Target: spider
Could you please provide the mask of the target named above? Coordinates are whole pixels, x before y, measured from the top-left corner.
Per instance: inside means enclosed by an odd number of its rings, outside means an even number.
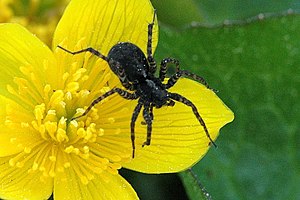
[[[132,43],[128,42],[122,42],[118,43],[111,48],[107,56],[103,55],[97,50],[91,47],[86,48],[78,51],[73,52],[60,46],[57,47],[72,55],[88,52],[106,61],[109,65],[111,69],[118,77],[122,85],[126,90],[117,87],[110,90],[94,100],[85,111],[84,113],[79,116],[73,118],[70,120],[75,120],[88,114],[92,107],[94,106],[104,99],[116,93],[125,99],[130,100],[139,100],[133,112],[130,124],[131,132],[132,154],[133,159],[135,155],[135,123],[139,114],[143,108],[142,115],[143,113],[144,122],[147,126],[147,135],[145,143],[141,146],[150,145],[152,130],[152,125],[154,117],[153,112],[153,108],[160,108],[163,106],[175,106],[175,101],[180,102],[190,107],[195,116],[205,131],[206,135],[210,141],[209,145],[212,144],[216,147],[216,145],[211,138],[205,123],[194,104],[189,100],[180,94],[168,92],[168,89],[172,87],[178,80],[180,77],[184,76],[189,77],[203,84],[209,89],[211,89],[203,78],[195,74],[180,69],[178,60],[173,58],[166,58],[162,60],[159,72],[159,77],[154,76],[158,66],[157,65],[152,53],[152,35],[154,23],[156,16],[156,12],[154,9],[154,14],[152,22],[148,26],[147,57],[139,47]],[[166,77],[168,63],[176,65],[176,72],[168,79],[167,84],[163,83]]]

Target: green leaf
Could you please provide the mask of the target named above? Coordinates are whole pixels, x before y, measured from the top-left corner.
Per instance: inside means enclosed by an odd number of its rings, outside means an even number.
[[[156,53],[157,60],[171,56],[177,58],[181,61],[181,67],[205,77],[210,86],[219,90],[218,96],[235,112],[235,121],[223,128],[217,141],[218,149],[211,148],[208,154],[193,168],[200,179],[214,199],[300,199],[300,192],[299,188],[300,182],[300,126],[299,122],[300,116],[300,16],[292,16],[262,20],[243,26],[222,27],[213,29],[201,28],[193,28],[180,32],[175,32],[169,29],[161,27],[159,44]]]
[[[205,200],[211,200],[211,196],[210,195],[206,190],[195,173],[191,170],[193,169],[189,169],[185,171],[180,173],[179,174],[185,186],[185,188],[190,199]]]
[[[161,22],[170,26],[178,28],[182,28],[190,25],[195,22],[202,24],[208,25],[212,25],[221,24],[226,20],[238,20],[247,19],[260,14],[261,13],[272,13],[276,14],[284,12],[292,8],[294,12],[298,12],[300,8],[300,2],[297,0],[278,0],[274,1],[268,0],[225,0],[221,1],[201,0],[152,0],[153,5],[158,11],[158,16]]]
[[[278,0],[274,1],[270,0],[225,0],[221,1],[201,0],[195,0],[207,14],[206,17],[207,20],[206,23],[216,24],[214,23],[223,23],[224,20],[236,20],[245,19],[250,17],[255,16],[261,13],[279,13],[286,10],[292,8],[296,10],[300,8],[299,1],[293,0]]]
[[[165,1],[157,0],[152,0],[153,6],[157,9],[158,15],[159,20],[169,25],[170,26],[176,27],[178,28],[183,27],[189,24],[193,21],[202,22],[205,20],[203,14],[204,16],[204,14],[196,1],[192,0],[163,0]]]

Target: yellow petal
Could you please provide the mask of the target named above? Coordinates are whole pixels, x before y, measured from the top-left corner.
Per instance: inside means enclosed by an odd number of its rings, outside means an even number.
[[[0,71],[1,69],[0,78],[0,94],[13,98],[23,106],[30,110],[32,109],[32,105],[38,101],[42,101],[41,94],[43,91],[43,85],[50,75],[50,72],[45,73],[45,68],[49,66],[55,70],[56,66],[53,54],[48,47],[44,45],[41,41],[20,25],[16,24],[0,24]],[[31,95],[26,100],[19,97],[17,99],[14,93],[22,95],[23,94]]]
[[[42,172],[36,171],[28,173],[28,171],[31,167],[29,164],[20,168],[16,167],[17,166],[13,167],[9,165],[9,161],[11,157],[7,157],[3,158],[0,158],[0,199],[26,199],[35,200],[48,199],[52,193],[53,187],[53,180],[50,178],[45,178],[41,179],[42,175]],[[28,162],[31,163],[33,162]]]
[[[38,141],[38,137],[31,135],[31,131],[30,133],[29,130],[24,131],[21,127],[17,126],[14,127],[16,128],[8,128],[5,126],[0,126],[1,130],[0,137],[0,146],[1,144],[0,153],[0,157],[8,156],[25,150],[26,147],[31,146],[35,143],[34,142]]]
[[[11,100],[0,95],[0,128],[1,132],[0,133],[0,157],[9,156],[24,150],[26,147],[31,146],[41,139],[35,134],[35,130],[33,130],[29,124],[24,122],[29,122],[31,118],[28,111],[23,108],[22,106]]]
[[[92,178],[95,178],[89,181],[86,185],[82,182],[71,168],[66,169],[64,173],[60,173],[55,179],[54,186],[54,199],[60,199],[69,200],[78,199],[91,200],[95,199],[100,200],[105,200],[109,199],[112,200],[123,199],[125,200],[138,199],[137,195],[129,183],[125,180],[119,175],[114,175],[110,173],[101,173]]]
[[[201,159],[205,155],[209,148],[209,140],[206,136],[202,127],[197,120],[190,107],[176,101],[175,107],[166,107],[158,109],[154,109],[153,131],[152,135],[151,146],[140,147],[146,139],[146,126],[140,125],[142,120],[141,115],[136,123],[136,147],[137,145],[136,157],[131,162],[124,164],[124,167],[142,172],[151,173],[168,173],[181,171],[191,166]],[[233,120],[234,116],[232,112],[213,92],[197,82],[187,79],[180,79],[175,86],[169,91],[178,93],[192,101],[195,104],[207,127],[211,137],[214,141],[217,138],[220,128]],[[136,102],[132,102],[132,107],[136,106]],[[129,125],[128,130],[129,133]]]
[[[76,71],[83,69],[85,70],[78,86],[79,91],[82,90],[89,91],[90,94],[85,98],[80,99],[77,103],[78,107],[84,107],[86,102],[90,102],[102,91],[103,87],[112,88],[121,85],[118,78],[110,69],[107,63],[101,59],[89,53],[74,56],[60,49],[56,48],[58,44],[71,51],[76,51],[87,47],[91,47],[100,51],[102,54],[107,55],[112,46],[120,42],[131,42],[139,46],[146,53],[147,42],[148,36],[147,32],[149,23],[153,22],[154,10],[149,0],[120,0],[116,1],[102,0],[101,1],[91,0],[82,1],[78,0],[71,1],[57,27],[53,41],[53,45],[59,64],[63,70],[57,73],[58,76],[67,79]],[[153,51],[157,43],[158,28],[156,18],[153,34]]]
[[[53,47],[55,49],[57,45],[64,41],[66,41],[62,44],[67,44],[66,48],[73,51],[82,49],[88,47],[92,47],[100,51],[100,52],[106,56],[111,47],[119,42],[130,42],[136,44],[145,52],[146,52],[148,34],[147,31],[148,24],[152,22],[153,18],[153,8],[149,0],[119,0],[115,1],[107,0],[87,0],[83,1],[79,0],[72,0],[59,23],[54,36]],[[157,42],[158,27],[156,22],[155,24],[153,38],[153,50],[156,46]],[[84,40],[80,46],[74,47],[80,40]]]

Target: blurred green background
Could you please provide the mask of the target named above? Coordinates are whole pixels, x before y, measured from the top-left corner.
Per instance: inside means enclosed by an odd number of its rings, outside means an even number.
[[[298,14],[300,9],[300,1],[285,0],[227,0],[223,1],[211,0],[152,0],[154,6],[157,10],[160,27],[160,35],[158,47],[155,54],[157,60],[171,56],[179,59],[183,68],[196,73],[204,77],[212,87],[219,90],[218,96],[235,112],[235,120],[223,128],[217,141],[218,149],[211,148],[209,152],[193,169],[202,184],[214,199],[228,199],[232,200],[245,199],[300,199],[300,82],[300,18]],[[146,175],[124,170],[120,172],[132,183],[142,200],[166,199],[197,199],[201,199],[198,186],[190,175],[185,172],[179,175]],[[186,184],[182,186],[178,176]],[[183,186],[187,188],[186,193]]]

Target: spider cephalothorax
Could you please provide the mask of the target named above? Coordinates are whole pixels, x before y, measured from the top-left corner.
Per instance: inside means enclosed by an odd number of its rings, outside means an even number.
[[[202,77],[179,68],[179,61],[172,58],[166,58],[162,60],[159,73],[159,77],[155,76],[157,66],[152,54],[152,34],[156,13],[154,12],[153,22],[148,25],[147,57],[139,47],[129,42],[122,42],[115,45],[111,48],[107,56],[102,55],[100,52],[91,47],[73,52],[59,46],[58,47],[71,54],[77,54],[85,52],[89,52],[101,58],[107,62],[112,70],[118,77],[120,81],[126,90],[119,88],[114,88],[94,100],[82,115],[73,118],[72,120],[85,116],[91,109],[95,105],[112,94],[117,93],[124,98],[130,100],[138,99],[138,103],[133,112],[130,124],[131,129],[132,153],[132,157],[134,157],[135,149],[135,123],[139,114],[143,108],[142,114],[147,126],[147,137],[143,145],[150,145],[151,139],[153,116],[153,108],[160,108],[163,106],[173,106],[175,101],[180,102],[190,107],[204,130],[211,143],[216,146],[211,138],[206,126],[195,105],[189,100],[180,94],[168,92],[168,89],[174,85],[181,76],[186,76],[198,81],[205,85],[208,89],[209,87]],[[163,82],[166,77],[167,67],[168,63],[176,64],[176,72],[169,79],[165,85]]]

